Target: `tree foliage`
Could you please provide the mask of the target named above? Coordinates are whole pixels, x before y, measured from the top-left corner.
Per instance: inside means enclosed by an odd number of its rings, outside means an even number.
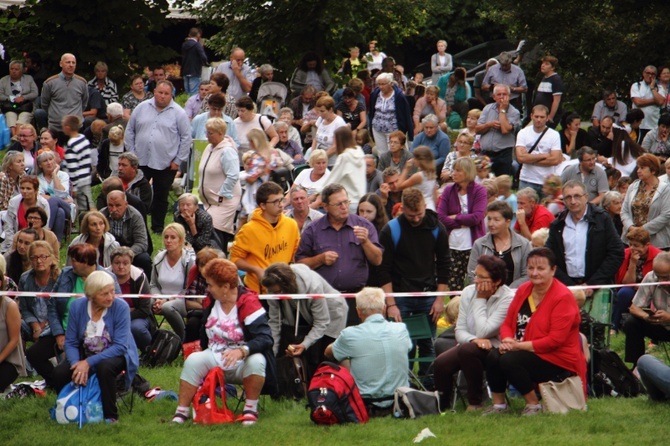
[[[176,52],[168,48],[153,45],[150,39],[151,33],[160,31],[166,22],[168,11],[168,0],[153,0],[149,2],[142,0],[83,1],[79,0],[28,0],[23,8],[14,7],[5,12],[0,20],[0,37],[12,56],[17,57],[27,51],[38,51],[45,61],[58,62],[62,53],[71,52],[78,58],[78,73],[87,78],[92,77],[92,66],[99,60],[107,62],[110,70],[110,77],[124,79],[130,73],[148,64],[162,63],[177,56]]]
[[[305,51],[314,50],[327,60],[339,59],[348,47],[375,39],[382,43],[401,43],[403,39],[417,34],[428,18],[424,3],[411,0],[389,0],[382,3],[371,0],[244,0],[211,0],[198,7],[193,7],[191,0],[181,0],[180,6],[193,11],[203,23],[219,26],[221,30],[209,39],[207,45],[223,57],[227,56],[231,48],[238,46],[244,48],[247,55],[256,61],[268,62],[284,70],[288,77]]]
[[[506,27],[510,36],[527,40],[530,48],[541,42],[544,53],[556,56],[559,60],[559,71],[568,89],[568,99],[574,108],[583,115],[589,115],[594,103],[600,99],[603,88],[613,88],[622,96],[627,96],[632,83],[640,79],[643,68],[649,64],[668,64],[667,49],[670,37],[667,31],[667,19],[670,15],[670,2],[663,0],[647,0],[643,2],[632,0],[594,0],[586,3],[578,0],[549,0],[539,3],[529,0],[489,0],[484,16]],[[531,75],[538,72],[532,69]]]

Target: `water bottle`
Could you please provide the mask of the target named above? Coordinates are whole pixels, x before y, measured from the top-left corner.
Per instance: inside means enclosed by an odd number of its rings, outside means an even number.
[[[88,423],[97,423],[102,422],[104,418],[103,415],[102,403],[94,401],[89,401],[86,405],[85,411],[86,421]]]

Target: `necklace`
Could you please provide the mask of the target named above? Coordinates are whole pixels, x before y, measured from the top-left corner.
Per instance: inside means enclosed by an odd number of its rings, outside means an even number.
[[[493,237],[493,240],[494,248],[498,254],[499,258],[503,256],[505,252],[511,248],[511,238],[504,242],[501,248],[499,249],[497,245],[495,237]]]

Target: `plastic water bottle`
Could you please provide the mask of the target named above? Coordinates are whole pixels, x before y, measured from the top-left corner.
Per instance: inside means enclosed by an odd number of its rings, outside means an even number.
[[[98,402],[93,401],[89,401],[86,405],[85,411],[86,419],[86,423],[98,423],[103,421],[103,413],[102,404]]]

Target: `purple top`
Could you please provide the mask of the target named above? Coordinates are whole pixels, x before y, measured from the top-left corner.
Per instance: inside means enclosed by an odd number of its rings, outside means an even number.
[[[302,155],[303,154],[302,150],[296,142],[292,140],[288,140],[285,145],[279,141],[275,147],[282,150],[286,153],[294,160],[294,165],[307,164]],[[297,161],[294,157],[297,155],[301,155]]]
[[[438,217],[450,234],[451,230],[464,226],[470,227],[472,242],[485,235],[486,231],[485,226],[485,217],[487,205],[487,192],[485,187],[473,181],[467,186],[468,214],[461,214],[461,208],[458,195],[461,188],[456,183],[452,183],[445,188],[439,200],[437,209]],[[449,218],[449,215],[456,215],[456,219]]]
[[[302,231],[299,247],[295,256],[296,261],[308,257],[312,257],[327,251],[336,251],[339,256],[336,262],[329,266],[323,265],[315,270],[332,286],[339,291],[360,289],[366,284],[368,277],[368,263],[360,242],[354,234],[353,226],[365,226],[369,232],[369,240],[376,246],[383,250],[379,242],[377,232],[373,225],[367,220],[354,214],[349,214],[347,221],[338,231],[333,228],[328,217],[322,218],[312,223]]]

